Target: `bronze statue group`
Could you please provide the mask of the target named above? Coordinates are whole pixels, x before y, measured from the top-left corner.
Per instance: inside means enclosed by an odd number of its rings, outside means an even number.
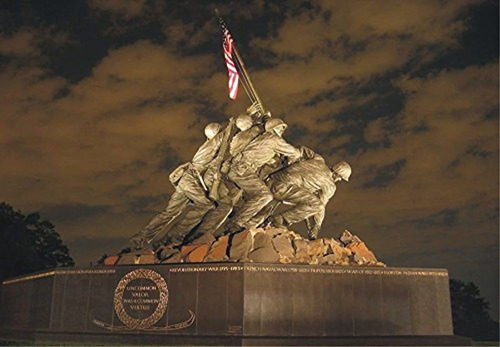
[[[206,141],[198,150],[191,161],[176,168],[169,177],[175,189],[166,208],[155,216],[145,227],[132,237],[131,241],[136,248],[157,248],[163,245],[179,246],[190,242],[206,233],[212,233],[215,237],[263,226],[285,227],[302,221],[306,222],[309,239],[316,239],[325,215],[325,206],[336,191],[336,182],[349,179],[351,168],[344,160],[329,168],[321,156],[305,146],[295,148],[281,137],[288,126],[280,119],[271,117],[269,112],[263,114],[249,108],[248,112],[230,120],[224,129],[219,123],[209,123],[205,129]],[[280,204],[286,207],[280,212],[276,209]]]

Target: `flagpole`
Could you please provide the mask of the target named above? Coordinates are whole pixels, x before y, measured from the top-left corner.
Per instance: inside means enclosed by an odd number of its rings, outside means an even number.
[[[257,101],[252,93],[248,84],[248,81],[246,80],[246,76],[242,74],[241,82],[245,90],[245,91],[251,102],[252,103],[253,103]],[[241,67],[239,62],[236,58],[235,60],[236,64],[240,70],[241,72]],[[234,47],[233,45],[233,49],[234,51]]]
[[[242,59],[236,46],[233,40],[233,50],[235,54],[236,59],[241,70],[243,76],[245,80],[248,84],[248,86],[253,97],[254,97],[260,108],[262,113],[266,113],[265,112],[264,106],[254,87],[249,75],[247,71],[244,63]],[[251,97],[250,99],[253,103],[254,102]],[[248,95],[248,90],[247,93]]]

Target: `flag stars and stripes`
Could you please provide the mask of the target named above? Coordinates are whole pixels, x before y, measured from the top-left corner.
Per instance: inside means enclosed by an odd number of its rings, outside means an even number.
[[[232,54],[233,52],[233,40],[227,28],[223,27],[224,34],[223,47],[225,60],[228,71],[228,79],[229,97],[234,100],[237,97],[239,85],[239,74],[233,60]]]

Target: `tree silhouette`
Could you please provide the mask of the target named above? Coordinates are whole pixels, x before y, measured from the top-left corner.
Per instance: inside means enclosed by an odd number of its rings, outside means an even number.
[[[55,230],[55,226],[49,221],[41,219],[39,213],[33,213],[26,216],[9,205],[5,203],[0,203],[0,276],[4,278],[25,274],[56,267],[73,266],[75,261],[70,257],[68,249],[63,243],[59,235]]]
[[[457,335],[470,337],[476,340],[493,340],[498,341],[499,336],[498,327],[498,322],[493,321],[490,317],[488,310],[489,304],[480,294],[479,288],[472,282],[466,282],[459,280],[450,279],[450,290],[454,333]]]

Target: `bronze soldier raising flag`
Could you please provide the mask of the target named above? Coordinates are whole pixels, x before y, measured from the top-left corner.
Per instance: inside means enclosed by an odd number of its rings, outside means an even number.
[[[326,205],[336,191],[335,183],[341,179],[348,181],[352,169],[344,160],[329,169],[321,156],[305,146],[296,147],[290,144],[282,137],[288,125],[280,118],[271,118],[270,112],[265,109],[255,89],[226,24],[216,13],[223,32],[223,52],[228,74],[229,99],[236,100],[240,81],[251,102],[246,113],[230,119],[226,127],[216,123],[208,124],[205,130],[207,140],[198,150],[190,163],[183,164],[169,176],[175,190],[166,209],[153,218],[144,228],[131,239],[136,248],[149,247],[155,249],[163,245],[174,247],[182,245],[206,234],[220,236],[271,224],[276,227],[285,227],[303,221],[307,223],[309,239],[317,238],[325,213]],[[276,207],[280,204],[292,206],[278,214]]]

